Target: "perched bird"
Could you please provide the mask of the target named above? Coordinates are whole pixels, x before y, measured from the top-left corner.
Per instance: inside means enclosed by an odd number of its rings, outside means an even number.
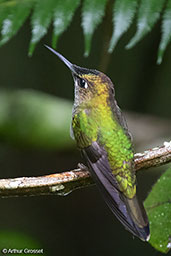
[[[136,178],[134,169],[133,150],[130,133],[129,134],[126,122],[114,97],[115,95],[114,87],[112,81],[103,73],[99,71],[91,69],[83,68],[71,63],[64,57],[53,49],[45,45],[46,47],[61,59],[70,70],[74,79],[75,91],[75,97],[72,116],[71,135],[76,140],[77,146],[80,150],[92,176],[105,201],[113,213],[124,226],[128,230],[134,235],[145,241],[148,241],[150,236],[149,225],[148,219],[143,204],[138,199],[136,195]]]

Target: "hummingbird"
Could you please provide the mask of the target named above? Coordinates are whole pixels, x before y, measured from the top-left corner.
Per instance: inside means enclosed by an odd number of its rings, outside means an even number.
[[[106,203],[113,213],[126,229],[139,238],[144,241],[148,241],[150,237],[149,222],[143,203],[138,200],[136,193],[136,178],[133,159],[134,153],[131,135],[128,129],[127,124],[115,98],[115,93],[114,86],[110,78],[103,73],[93,69],[84,68],[73,64],[58,52],[46,45],[45,46],[53,53],[68,67],[72,74],[74,82],[75,92],[74,102],[72,114],[71,135],[76,141],[77,147],[79,148],[90,173],[101,193]]]

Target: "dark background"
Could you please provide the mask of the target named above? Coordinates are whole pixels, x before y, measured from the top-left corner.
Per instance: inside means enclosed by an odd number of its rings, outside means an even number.
[[[47,255],[76,255],[95,255],[99,256],[106,255],[160,255],[149,244],[132,237],[115,218],[105,204],[95,186],[76,191],[65,197],[51,196],[0,199],[0,230],[18,231],[29,236],[38,241]],[[157,53],[160,36],[160,22],[156,25],[152,32],[147,36],[131,50],[125,51],[124,47],[136,30],[134,24],[122,39],[110,57],[104,51],[107,43],[103,38],[105,34],[105,22],[98,28],[93,38],[91,54],[88,58],[83,58],[84,46],[83,34],[80,25],[80,9],[78,9],[70,26],[59,40],[58,51],[74,63],[80,66],[99,69],[107,74],[115,84],[116,96],[118,103],[122,109],[156,117],[159,127],[165,120],[170,120],[171,112],[170,104],[171,92],[170,80],[171,76],[171,51],[169,46],[165,53],[163,62],[159,67],[156,63]],[[46,37],[38,45],[31,59],[27,54],[31,35],[29,19],[18,34],[8,43],[0,49],[0,86],[9,90],[31,88],[51,94],[56,96],[73,100],[73,81],[70,73],[64,65],[43,46],[44,42],[50,46],[52,30],[50,29]],[[81,160],[80,153],[75,149],[59,151],[41,150],[9,145],[2,141],[0,145],[0,178],[27,176],[36,176],[75,168]],[[138,176],[139,192],[141,198],[145,198],[157,178],[167,167],[163,167],[140,172]],[[160,134],[160,138],[156,136],[152,142],[136,146],[136,151],[145,149],[169,138],[169,134]],[[140,134],[144,132],[139,125],[137,129]],[[145,122],[143,118],[142,125],[149,126]],[[150,130],[148,136],[152,135],[154,131]],[[171,130],[168,124],[165,128]]]

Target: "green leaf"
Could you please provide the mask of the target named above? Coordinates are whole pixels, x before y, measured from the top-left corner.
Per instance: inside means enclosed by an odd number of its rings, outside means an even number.
[[[9,7],[5,5],[5,6],[1,4],[0,7],[0,27],[1,27],[4,20],[8,15],[9,11]]]
[[[35,5],[33,14],[31,19],[32,31],[32,36],[29,49],[29,55],[31,56],[34,50],[37,43],[47,32],[48,28],[50,25],[53,15],[53,11],[55,4],[56,0],[37,0]]]
[[[30,12],[33,2],[31,1],[27,1],[23,2],[16,2],[16,4],[6,6],[1,9],[0,14],[2,22],[2,27],[1,32],[2,38],[0,41],[0,46],[6,43],[11,37],[15,35],[24,22],[28,16]]]
[[[85,41],[85,56],[87,56],[89,55],[91,42],[92,36],[94,32],[94,31],[99,24],[101,22],[104,15],[105,11],[106,0],[85,0],[83,4],[82,15],[82,25],[84,33]]]
[[[116,0],[114,4],[113,15],[113,21],[114,27],[113,34],[111,39],[109,48],[109,52],[112,52],[123,33],[127,31],[131,24],[133,20],[136,10],[137,4],[137,0]]]
[[[31,56],[38,42],[47,32],[51,22],[53,19],[53,27],[52,46],[55,48],[58,38],[67,28],[71,22],[75,11],[79,5],[80,0],[12,0],[0,0],[0,20],[1,34],[0,45],[2,45],[14,36],[23,24],[29,14],[33,5],[33,13],[31,18],[32,36],[29,48],[29,55]],[[142,1],[134,0],[115,0],[113,10],[113,34],[109,46],[109,52],[112,52],[121,36],[127,31],[131,24],[136,13],[138,11],[137,26],[137,30],[134,36],[126,47],[128,49],[132,47],[146,35],[153,27],[159,18],[163,7],[165,7],[162,24],[162,38],[159,46],[157,63],[160,64],[162,60],[164,52],[171,39],[171,0],[140,0]],[[107,0],[84,0],[82,10],[82,26],[84,34],[85,46],[85,56],[89,55],[91,45],[91,41],[95,30],[101,21],[105,13],[105,8]],[[140,1],[139,7],[137,6]],[[166,1],[166,7],[164,5]]]
[[[162,61],[163,55],[165,50],[167,46],[171,40],[171,0],[168,0],[168,2],[166,8],[164,12],[162,24],[162,36],[161,41],[159,46],[158,55],[157,64],[160,64]]]
[[[76,0],[72,1],[72,0],[60,0],[56,1],[56,4],[54,8],[54,14],[53,27],[54,27],[53,31],[52,44],[53,48],[56,48],[57,41],[59,37],[66,29],[70,23],[72,19],[74,13],[80,2],[80,0]]]
[[[152,28],[159,18],[164,4],[165,0],[142,0],[139,9],[138,14],[137,25],[137,29],[136,33],[129,43],[127,44],[126,48],[129,49],[131,48],[147,34]]]
[[[23,145],[29,147],[45,149],[63,149],[71,147],[75,144],[70,137],[70,128],[72,107],[72,103],[69,101],[51,96],[44,93],[38,92],[31,90],[20,90],[16,91],[0,91],[0,138],[3,138],[3,140],[16,145],[21,146]]]
[[[152,190],[145,201],[145,207],[147,211],[150,223],[151,239],[150,237],[149,243],[155,248],[160,251],[164,253],[168,253],[171,240],[171,168],[169,168],[160,178],[154,186]]]

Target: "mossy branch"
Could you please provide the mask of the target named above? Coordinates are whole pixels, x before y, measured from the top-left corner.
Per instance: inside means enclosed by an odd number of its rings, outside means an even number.
[[[24,196],[28,196],[53,195],[61,195],[63,196],[68,194],[74,190],[88,186],[94,184],[93,180],[91,178],[87,168],[81,165],[80,164],[80,168],[73,170],[65,172],[43,176],[37,177],[26,177],[7,179],[0,179],[0,197]],[[171,162],[171,142],[165,142],[162,146],[147,150],[142,153],[137,153],[134,155],[135,169],[137,171],[146,168],[154,167],[165,164]]]

